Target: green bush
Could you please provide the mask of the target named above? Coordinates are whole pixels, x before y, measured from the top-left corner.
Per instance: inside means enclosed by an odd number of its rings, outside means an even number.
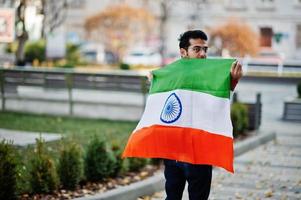
[[[36,147],[31,160],[31,166],[29,171],[30,175],[30,180],[29,180],[32,192],[35,193],[50,193],[57,189],[58,183],[58,181],[55,166],[53,161],[50,157],[50,156],[46,154],[44,147],[44,141],[40,138],[41,139],[36,139]]]
[[[233,128],[233,136],[236,137],[242,134],[244,134],[248,126],[248,112],[247,108],[244,104],[238,103],[233,103],[231,107],[231,117]]]
[[[116,161],[115,164],[114,169],[111,175],[111,177],[115,177],[121,173],[121,172],[125,170],[124,167],[124,159],[122,159],[122,154],[123,152],[119,145],[115,144],[113,144],[112,147],[112,151]]]
[[[75,66],[75,64],[74,63],[66,62],[68,63],[60,64],[56,64],[56,67],[65,68],[74,68]]]
[[[144,167],[144,165],[145,167],[148,161],[147,159],[139,158],[129,158],[129,170],[132,171],[138,171]]]
[[[129,70],[130,69],[130,65],[129,65],[125,63],[120,63],[119,66],[120,69],[125,70]]]
[[[150,159],[150,164],[157,166],[158,166],[162,163],[162,159],[158,158],[154,158]]]
[[[60,153],[58,168],[58,173],[60,181],[61,184],[63,188],[70,190],[74,190],[78,184],[82,176],[83,168],[82,158],[82,154],[80,146],[72,142],[68,144],[68,143],[64,142],[64,145]]]
[[[37,40],[39,41],[28,42],[26,43],[25,48],[25,61],[28,62],[32,63],[35,59],[39,60],[39,62],[45,61],[46,57],[46,44],[45,40]]]
[[[35,41],[27,42],[25,46],[25,61],[31,63],[36,59],[40,61],[38,62],[42,62],[46,60],[46,41],[44,40],[37,40],[39,41]],[[67,68],[71,68],[81,63],[80,49],[78,45],[71,44],[67,43],[66,46],[66,58],[65,56],[66,63],[56,65],[59,67]],[[14,50],[14,47],[12,43],[10,46],[8,46],[6,51],[10,51],[9,52]]]
[[[16,158],[16,152],[12,145],[3,140],[0,144],[0,199],[12,200],[17,198],[16,191],[17,193],[17,162],[15,158]]]
[[[55,61],[55,65],[56,67],[65,68],[73,68],[77,65],[85,63],[81,61],[80,49],[78,48],[81,46],[77,45],[71,44],[68,43],[66,46],[66,55],[65,59],[62,60],[65,62],[61,62],[59,59],[56,63]]]
[[[114,172],[114,166],[116,162],[114,156],[111,151],[107,148],[105,142],[100,140],[95,136],[89,144],[87,148],[87,150],[84,163],[85,163],[85,174],[87,179],[91,181],[98,181],[108,177]]]
[[[30,164],[30,160],[26,159],[31,155],[28,155],[26,151],[32,152],[32,148],[31,150],[29,145],[27,148],[19,148],[18,151],[18,162],[17,169],[18,173],[17,176],[17,194],[27,194],[31,192],[31,187],[29,181],[30,177],[29,170]]]
[[[301,98],[301,82],[299,82],[297,86],[298,99],[299,98]]]
[[[71,44],[68,43],[66,47],[66,59],[70,65],[75,65],[79,63],[80,63],[81,58],[80,51],[80,47],[79,45]]]
[[[5,52],[8,53],[16,53],[18,45],[18,43],[16,42],[11,42],[13,43],[8,43],[5,48]]]

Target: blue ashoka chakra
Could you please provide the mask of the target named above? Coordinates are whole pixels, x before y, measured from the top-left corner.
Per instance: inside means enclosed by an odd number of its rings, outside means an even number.
[[[178,120],[182,112],[182,105],[180,100],[178,96],[174,93],[172,93],[167,99],[164,106],[162,111],[161,113],[160,120],[165,123],[172,123]]]

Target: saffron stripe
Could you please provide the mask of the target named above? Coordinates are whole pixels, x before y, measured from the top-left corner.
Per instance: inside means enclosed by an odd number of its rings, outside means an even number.
[[[154,125],[152,126],[143,128],[136,131],[130,136],[128,143],[123,153],[123,157],[157,158],[173,159],[194,164],[207,164],[221,167],[232,173],[234,172],[233,165],[233,140],[232,138],[219,135],[202,130],[196,129],[171,126]]]

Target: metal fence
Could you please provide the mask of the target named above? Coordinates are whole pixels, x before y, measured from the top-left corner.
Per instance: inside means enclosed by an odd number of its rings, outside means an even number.
[[[2,110],[6,110],[6,101],[10,99],[19,99],[23,97],[18,96],[18,86],[29,86],[46,89],[64,89],[68,93],[67,98],[64,102],[68,103],[69,111],[68,110],[69,115],[73,115],[74,104],[79,102],[73,98],[73,93],[74,89],[100,90],[105,91],[115,91],[139,93],[143,95],[142,109],[144,108],[147,94],[150,85],[145,75],[131,74],[126,72],[110,73],[89,73],[75,72],[72,70],[68,70],[60,69],[62,70],[30,69],[8,69],[0,68],[0,95],[1,93]],[[253,130],[259,128],[261,121],[261,107],[260,94],[257,94],[256,102],[252,103],[245,103],[249,111],[249,129]],[[40,99],[36,97],[26,97],[27,100],[52,102],[56,100],[46,98]],[[235,93],[234,98],[234,102],[237,97]]]
[[[73,97],[73,89],[86,89],[95,90],[114,91],[130,92],[141,93],[143,96],[143,105],[145,105],[146,97],[149,87],[149,83],[146,76],[137,74],[124,73],[120,72],[114,73],[89,73],[75,72],[72,70],[63,70],[65,69],[58,70],[36,69],[8,69],[0,68],[0,82],[2,110],[6,110],[6,102],[8,98],[19,98],[17,94],[17,88],[20,86],[30,86],[51,89],[64,89],[68,91],[68,96],[69,114],[73,115],[73,106],[74,102]]]

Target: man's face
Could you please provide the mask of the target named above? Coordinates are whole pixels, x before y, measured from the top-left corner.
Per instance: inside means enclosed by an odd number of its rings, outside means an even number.
[[[189,39],[190,45],[187,49],[181,48],[180,51],[182,58],[196,58],[203,59],[207,57],[207,52],[208,46],[206,41],[201,39]]]

